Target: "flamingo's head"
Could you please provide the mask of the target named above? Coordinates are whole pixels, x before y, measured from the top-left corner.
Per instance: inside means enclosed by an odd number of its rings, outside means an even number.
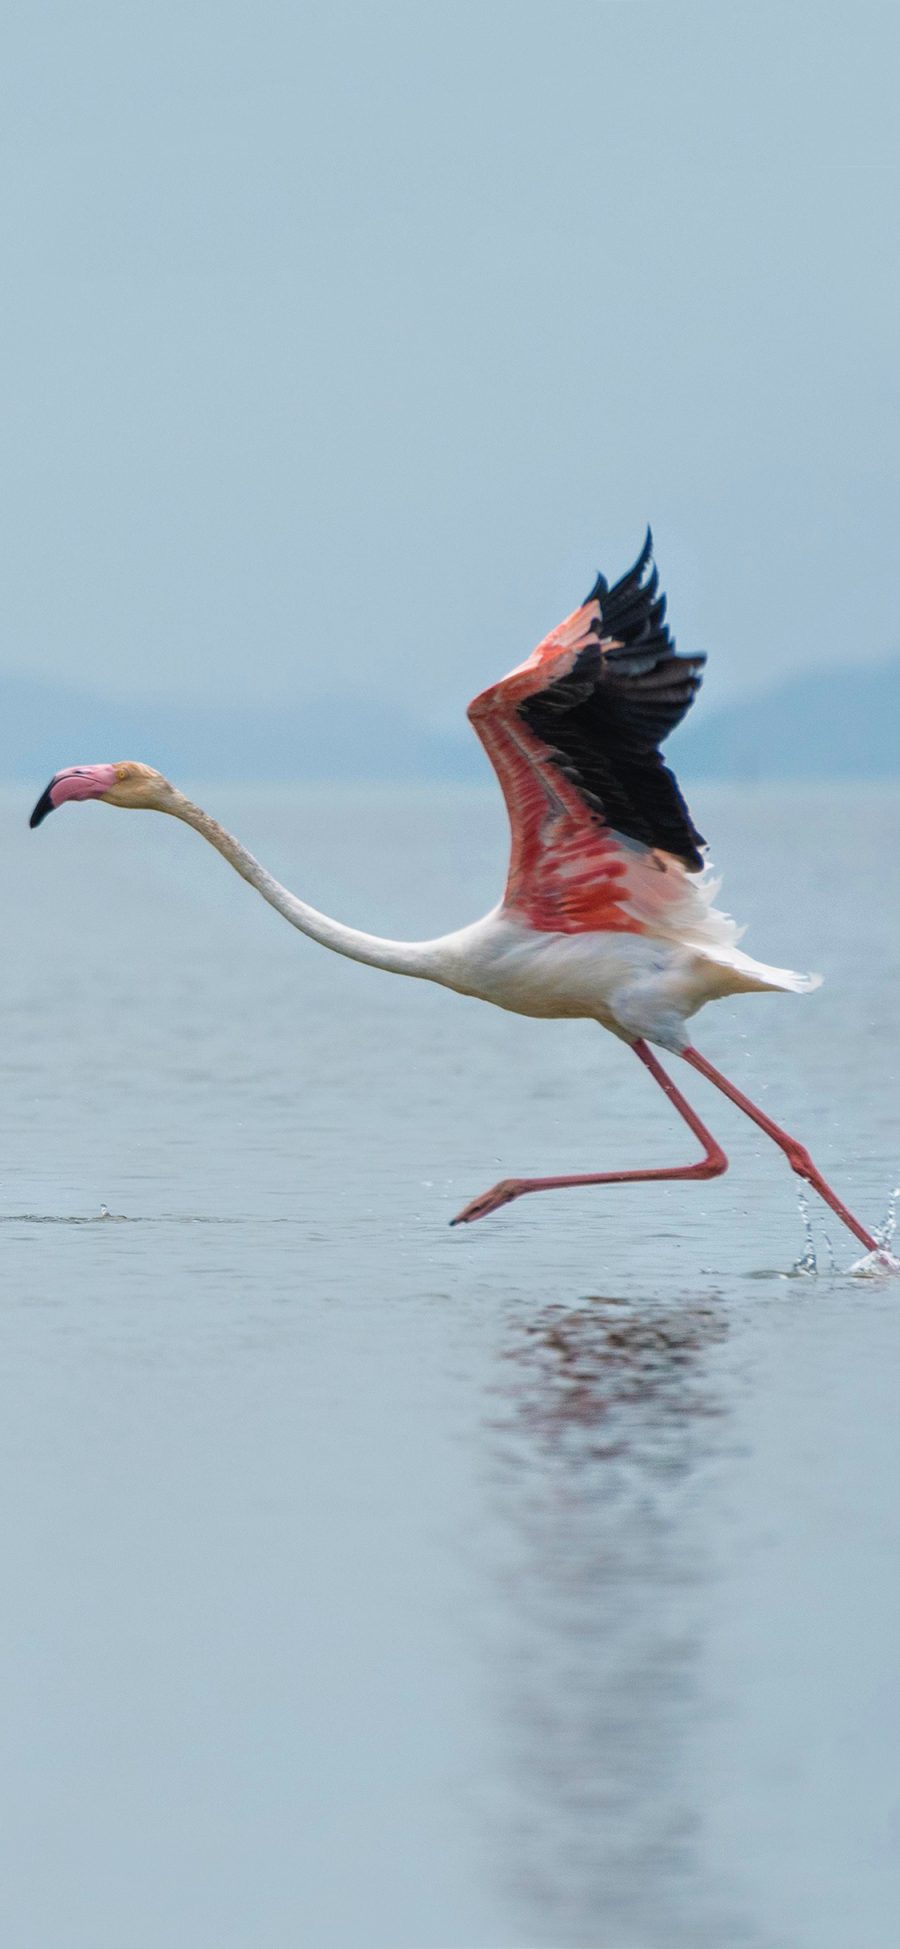
[[[36,828],[50,812],[69,800],[99,799],[121,807],[168,810],[176,795],[175,790],[161,774],[150,767],[135,761],[68,768],[56,773],[35,806],[30,818],[30,827]]]

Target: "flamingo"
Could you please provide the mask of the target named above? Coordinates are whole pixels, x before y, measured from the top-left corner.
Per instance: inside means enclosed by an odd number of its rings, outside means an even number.
[[[879,1242],[836,1195],[802,1144],[778,1125],[690,1043],[684,1023],[710,1000],[744,992],[808,992],[822,979],[754,961],[739,948],[736,924],[713,905],[717,892],[703,841],[658,746],[685,716],[699,688],[706,656],[675,654],[649,531],[635,565],[613,587],[599,574],[589,595],[517,668],[474,698],[467,714],[498,775],[511,826],[511,855],[503,900],[483,919],[432,941],[408,942],[383,939],[355,930],[315,910],[276,881],[247,849],[157,771],[137,761],[70,767],[55,774],[30,815],[32,829],[66,801],[97,799],[115,806],[164,812],[192,826],[290,923],[322,946],[367,965],[436,983],[526,1016],[596,1020],[629,1046],[697,1140],[703,1156],[677,1167],[504,1179],[468,1203],[450,1223],[470,1225],[527,1194],[572,1187],[716,1178],[727,1170],[726,1154],[653,1052],[658,1048],[678,1057],[720,1091],[782,1150],[793,1172],[812,1187],[868,1252],[880,1254]]]

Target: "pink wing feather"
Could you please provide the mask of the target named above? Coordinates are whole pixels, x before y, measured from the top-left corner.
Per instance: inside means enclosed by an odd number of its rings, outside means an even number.
[[[704,865],[701,842],[673,777],[659,757],[658,742],[682,718],[699,686],[703,657],[677,657],[665,623],[665,599],[658,596],[649,535],[635,568],[611,591],[600,577],[588,600],[546,637],[523,664],[474,699],[467,713],[497,772],[510,817],[512,844],[504,907],[537,931],[656,931],[676,907],[694,914],[698,924],[709,909],[705,891],[688,880]]]

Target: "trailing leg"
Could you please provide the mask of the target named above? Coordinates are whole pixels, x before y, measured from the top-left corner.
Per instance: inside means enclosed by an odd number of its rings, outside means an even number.
[[[785,1154],[793,1171],[814,1189],[844,1224],[869,1251],[877,1252],[880,1248],[875,1238],[853,1215],[826,1182],[803,1145],[783,1130],[692,1046],[682,1052],[685,1061],[711,1082],[754,1122]]]

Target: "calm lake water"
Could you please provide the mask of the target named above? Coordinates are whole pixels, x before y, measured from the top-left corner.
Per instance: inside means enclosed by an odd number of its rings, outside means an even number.
[[[900,1285],[850,1279],[856,1243],[812,1204],[819,1277],[789,1277],[805,1246],[795,1181],[778,1152],[695,1076],[679,1076],[733,1158],[723,1181],[551,1193],[462,1232],[447,1229],[455,1209],[502,1174],[690,1162],[693,1143],[628,1050],[589,1024],[538,1024],[335,959],[297,935],[176,823],[87,805],[25,831],[38,780],[3,799],[2,1339],[2,1939],[20,1949],[603,1949],[894,1949],[900,1930]],[[750,952],[828,977],[814,997],[754,998],[708,1009],[695,1026],[699,1045],[803,1139],[854,1209],[877,1225],[900,1174],[900,790],[696,789],[692,804],[727,875],[722,902],[751,923]],[[495,901],[506,861],[503,811],[490,791],[254,793],[218,786],[203,801],[299,893],[358,926],[420,938],[472,919]]]

